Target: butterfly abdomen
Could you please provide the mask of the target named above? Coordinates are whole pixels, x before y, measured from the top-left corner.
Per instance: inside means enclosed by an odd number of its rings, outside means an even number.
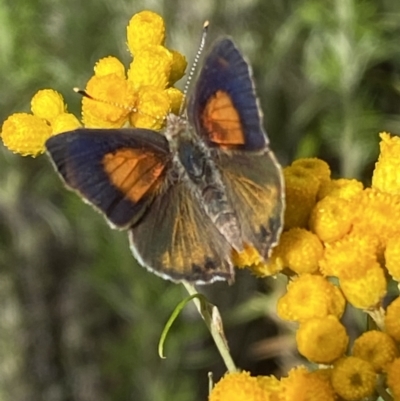
[[[187,184],[202,208],[218,230],[232,247],[238,251],[243,250],[243,242],[239,223],[235,212],[228,198],[226,190],[222,180],[221,174],[210,154],[208,149],[200,143],[195,143],[190,140],[181,140],[178,149],[178,159],[185,173]]]

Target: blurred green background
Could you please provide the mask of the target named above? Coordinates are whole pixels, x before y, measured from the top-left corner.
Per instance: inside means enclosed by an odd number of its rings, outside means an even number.
[[[400,2],[396,0],[233,0],[229,1],[105,0],[0,0],[0,68],[1,76],[0,121],[15,112],[28,112],[31,96],[41,88],[54,88],[63,94],[71,111],[79,115],[80,98],[71,89],[76,86],[84,87],[95,63],[101,56],[114,55],[129,63],[125,34],[127,23],[134,13],[147,9],[160,13],[167,22],[167,46],[183,52],[191,63],[197,49],[203,20],[210,19],[208,44],[221,35],[231,35],[251,63],[272,146],[284,166],[297,157],[319,156],[330,164],[334,176],[356,177],[368,184],[378,151],[378,131],[400,132]],[[212,371],[217,379],[223,374],[224,368],[204,325],[193,308],[188,307],[174,325],[166,343],[166,360],[157,356],[157,344],[164,324],[177,303],[186,296],[183,287],[161,280],[137,265],[129,252],[126,234],[110,230],[102,218],[76,196],[64,189],[45,156],[34,159],[15,156],[1,146],[0,153],[0,401],[93,401],[160,400],[189,401],[205,400],[208,386],[207,372]],[[273,316],[276,295],[283,283],[278,280],[257,280],[243,271],[232,286],[217,284],[203,289],[211,301],[219,306],[226,325],[226,333],[237,364],[255,374],[281,374],[291,362],[292,341],[284,335],[287,331]]]

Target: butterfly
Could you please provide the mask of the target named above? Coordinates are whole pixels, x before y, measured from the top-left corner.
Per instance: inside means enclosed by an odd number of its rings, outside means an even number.
[[[283,183],[281,169],[269,146],[269,141],[265,132],[249,66],[238,49],[230,38],[223,38],[215,43],[206,57],[183,115],[169,114],[164,133],[142,128],[99,129],[81,128],[51,137],[46,143],[47,153],[65,184],[103,214],[113,228],[127,230],[132,252],[139,263],[161,277],[177,282],[185,280],[197,284],[205,284],[220,280],[233,281],[235,272],[231,259],[233,250],[241,253],[245,245],[254,247],[262,257],[267,259],[281,232],[284,206]]]

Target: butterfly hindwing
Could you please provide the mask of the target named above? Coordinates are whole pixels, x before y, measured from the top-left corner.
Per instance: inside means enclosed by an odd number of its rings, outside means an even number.
[[[277,243],[283,223],[284,199],[283,179],[280,169],[271,151],[266,149],[260,152],[224,152],[219,155],[219,165],[228,196],[235,208],[236,214],[241,228],[243,241],[256,248],[261,256],[268,259],[271,248]]]
[[[198,202],[184,183],[180,182],[170,186],[155,199],[148,213],[136,224],[130,229],[129,234],[132,251],[139,262],[158,275],[177,281],[185,280],[197,283],[208,283],[218,280],[226,280],[231,281],[233,277],[233,267],[230,262],[231,250],[230,246],[216,228],[210,219],[205,215]]]
[[[230,38],[225,38],[215,44],[206,58],[189,103],[188,115],[199,136],[211,146],[244,150],[259,150],[264,148],[268,142],[261,123],[261,117],[249,66]]]
[[[54,136],[46,142],[47,151],[56,169],[68,187],[76,191],[87,201],[104,214],[113,226],[120,228],[125,228],[141,217],[154,196],[162,185],[168,166],[170,155],[167,140],[155,131],[139,129],[123,129],[119,130],[105,129],[77,129],[77,130]]]

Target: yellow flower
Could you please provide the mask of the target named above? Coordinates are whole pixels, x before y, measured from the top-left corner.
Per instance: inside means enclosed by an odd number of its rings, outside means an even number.
[[[362,275],[352,278],[340,278],[340,287],[348,302],[357,308],[368,310],[377,306],[385,295],[387,291],[387,284],[384,272],[377,261],[374,264],[368,267]]]
[[[340,322],[336,316],[329,315],[321,318],[313,318],[306,320],[300,324],[299,328],[296,334],[296,339],[299,352],[309,360],[319,364],[329,364],[345,354],[349,340],[345,327]]]
[[[170,111],[170,103],[168,95],[163,90],[149,86],[141,88],[138,94],[138,98],[136,110],[131,114],[130,119],[131,125],[140,128],[146,128],[156,130],[161,129],[165,123],[165,117]]]
[[[102,76],[106,76],[112,74],[114,74],[121,78],[125,79],[126,77],[125,68],[121,61],[116,58],[117,57],[109,56],[99,60],[96,64],[94,68],[95,75],[99,77]]]
[[[324,317],[328,315],[334,315],[340,318],[344,312],[345,302],[344,298],[341,292],[338,288],[321,276],[308,274],[304,274],[289,283],[287,287],[287,292],[278,301],[277,308],[277,312],[280,317],[285,320],[297,321],[301,322],[314,317]]]
[[[164,89],[168,86],[173,61],[173,57],[170,51],[164,47],[159,45],[154,45],[139,49],[128,71],[128,79],[136,90],[141,87],[146,86],[152,86],[160,89]]]
[[[397,357],[399,353],[395,341],[387,334],[376,330],[372,330],[364,333],[354,341],[352,356],[354,356],[367,361],[371,363],[375,370],[378,372],[382,371],[386,366]]]
[[[169,99],[170,103],[170,107],[171,113],[173,113],[177,115],[179,114],[183,98],[183,92],[178,89],[173,87],[169,87],[171,88],[168,88],[164,91],[167,95]]]
[[[280,401],[282,400],[280,396],[283,390],[283,387],[281,381],[280,381],[274,376],[257,376],[256,378],[259,385],[263,390],[265,394],[268,394],[269,396],[268,400],[273,401]]]
[[[92,98],[84,97],[82,100],[82,116],[85,127],[90,128],[120,128],[127,122],[129,115],[134,109],[136,99],[136,95],[130,82],[114,73],[103,76],[94,75],[87,83],[86,91]]]
[[[244,250],[240,253],[239,253],[233,249],[231,256],[233,264],[238,268],[249,268],[252,272],[252,273],[258,277],[262,277],[271,276],[276,274],[280,271],[274,269],[269,263],[265,263],[263,259],[255,248],[244,243]]]
[[[316,201],[316,197],[320,183],[319,179],[311,174],[307,169],[300,167],[294,167],[290,166],[283,169],[285,184],[286,199],[285,218],[285,229],[288,229],[296,227],[307,227],[309,218],[311,211],[314,206]]]
[[[394,236],[388,240],[384,254],[385,257],[386,267],[393,279],[400,283],[400,236]]]
[[[31,110],[34,115],[50,123],[57,117],[61,114],[65,113],[66,109],[63,97],[57,92],[53,90],[49,89],[45,89],[37,92],[33,97],[31,101]]]
[[[322,185],[330,180],[331,171],[329,165],[324,161],[320,159],[316,158],[302,158],[294,161],[291,165],[292,167],[297,168],[302,168],[306,170],[309,174],[315,176],[319,181],[320,185]]]
[[[163,19],[156,13],[149,11],[142,11],[142,12],[135,14],[130,21],[127,28],[127,41],[128,47],[132,55],[136,56],[136,52],[140,50],[143,47],[151,45],[163,45],[165,40],[165,27]]]
[[[372,395],[375,389],[376,375],[372,365],[366,361],[356,357],[345,357],[335,363],[332,373],[331,380],[334,389],[344,400],[353,401],[359,400],[365,397]]]
[[[25,113],[16,113],[12,115],[3,123],[1,135],[4,145],[10,150],[23,156],[31,156],[35,157],[45,151],[44,143],[52,134],[52,129],[45,121],[33,115]]]
[[[183,77],[187,66],[187,61],[184,55],[183,55],[179,52],[175,50],[170,50],[171,53],[173,58],[169,80],[169,85],[172,85],[177,81]]]
[[[53,134],[56,134],[74,130],[80,127],[81,127],[81,125],[79,121],[73,114],[68,113],[65,113],[61,114],[53,120],[52,125],[52,130]]]
[[[370,233],[362,233],[353,231],[337,241],[325,245],[324,255],[319,264],[321,272],[327,276],[334,276],[345,279],[348,278],[360,277],[368,268],[375,265],[380,254],[381,250],[379,240]]]
[[[288,268],[299,274],[308,273],[315,273],[318,269],[318,263],[323,254],[323,246],[322,244],[316,235],[304,229],[298,228],[294,228],[285,232],[281,236],[279,243],[273,250],[269,264],[274,271],[279,271],[284,268]]]
[[[398,173],[400,168],[400,138],[397,136],[392,136],[389,134],[384,132],[380,134],[381,139],[380,146],[380,155],[375,167],[372,178],[372,187],[386,193],[400,195],[400,177]]]
[[[252,377],[248,372],[235,372],[233,373],[227,373],[213,388],[209,396],[209,401],[269,401],[268,393],[261,387],[256,377]]]
[[[400,234],[400,195],[395,195],[381,192],[375,189],[367,188],[362,192],[361,196],[352,202],[354,206],[354,212],[353,229],[361,233],[372,233],[385,245],[390,238]]]
[[[400,399],[400,379],[399,381],[400,375],[400,358],[397,358],[388,366],[387,371],[387,383],[391,392],[392,393],[394,397],[394,401],[399,401]]]
[[[341,238],[349,232],[352,226],[352,218],[354,211],[350,206],[350,202],[345,199],[331,196],[327,196],[318,202],[313,209],[310,218],[310,229],[319,237],[321,241],[328,242],[336,241]]]
[[[338,179],[326,181],[321,184],[318,194],[318,200],[325,198],[327,196],[331,196],[345,199],[350,200],[357,196],[362,192],[363,188],[363,184],[355,179]]]
[[[287,378],[282,378],[281,383],[282,381],[283,392],[281,395],[280,400],[285,401],[334,401],[336,398],[332,387],[329,381],[322,376],[307,371],[306,368],[301,366],[302,367],[297,367],[290,370]]]
[[[392,338],[398,342],[400,342],[400,297],[397,297],[387,308],[385,318],[385,330]]]

